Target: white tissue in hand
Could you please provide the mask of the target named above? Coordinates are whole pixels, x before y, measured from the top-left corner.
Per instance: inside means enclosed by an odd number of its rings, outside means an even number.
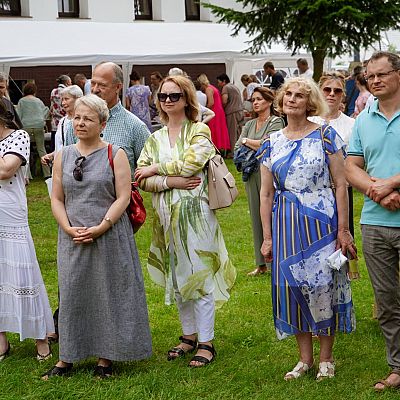
[[[332,254],[332,255],[327,258],[327,262],[329,266],[331,269],[340,270],[341,266],[345,264],[347,260],[347,257],[343,255],[341,249],[339,249]]]

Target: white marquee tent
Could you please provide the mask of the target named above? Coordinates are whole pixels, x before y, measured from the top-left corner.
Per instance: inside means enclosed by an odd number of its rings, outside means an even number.
[[[232,77],[234,82],[239,83],[241,74],[250,72],[255,68],[261,68],[265,60],[271,60],[279,67],[295,67],[295,61],[298,56],[293,56],[281,45],[275,45],[264,54],[255,56],[243,52],[250,46],[246,42],[250,39],[245,33],[233,38],[230,34],[232,29],[224,24],[191,22],[177,23],[151,22],[119,23],[100,23],[84,21],[39,21],[1,20],[0,25],[4,40],[0,56],[0,71],[9,72],[10,67],[57,65],[95,65],[102,60],[113,61],[121,65],[126,79],[133,65],[168,64],[225,63],[227,74]]]

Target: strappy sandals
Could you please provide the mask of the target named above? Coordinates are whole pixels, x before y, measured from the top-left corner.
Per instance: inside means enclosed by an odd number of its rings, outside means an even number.
[[[399,390],[400,388],[400,384],[396,385],[394,385],[391,383],[387,381],[388,377],[393,374],[400,376],[400,371],[394,370],[396,371],[391,371],[386,378],[379,381],[374,384],[374,390],[377,392],[382,392],[390,389],[394,389]],[[379,384],[383,384],[381,385],[383,386],[378,388],[375,386]]]
[[[180,336],[179,338],[180,342],[192,347],[187,350],[182,349],[184,348],[178,347],[174,347],[169,350],[167,354],[167,360],[170,361],[180,358],[184,357],[185,355],[194,351],[197,347],[197,340],[193,340]]]
[[[216,351],[213,345],[208,345],[200,343],[197,347],[197,350],[206,350],[211,353],[212,357],[211,359],[207,359],[206,357],[202,356],[196,355],[193,357],[188,365],[188,367],[192,368],[196,368],[203,367],[209,364],[214,361],[216,355]],[[192,364],[192,362],[196,362],[200,364]]]
[[[293,369],[285,374],[284,379],[286,381],[297,379],[305,375],[313,366],[314,365],[309,365],[306,363],[301,362],[303,361],[299,361]]]
[[[316,378],[317,381],[321,381],[325,379],[326,378],[333,378],[335,375],[335,366],[334,362],[328,362],[320,362],[319,365],[319,369]]]
[[[46,354],[42,354],[37,351],[36,356],[37,361],[41,362],[49,360],[51,357],[52,359],[52,355],[51,344],[49,340],[48,342],[49,352]]]

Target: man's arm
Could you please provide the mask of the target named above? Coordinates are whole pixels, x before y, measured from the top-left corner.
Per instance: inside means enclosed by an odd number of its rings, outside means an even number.
[[[364,156],[348,156],[345,162],[345,169],[346,179],[350,184],[352,186],[364,194],[366,194],[370,187],[372,183],[371,179],[364,169]]]

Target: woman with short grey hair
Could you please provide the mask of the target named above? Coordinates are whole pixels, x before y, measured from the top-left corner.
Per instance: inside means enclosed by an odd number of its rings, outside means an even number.
[[[63,148],[56,157],[53,170],[52,211],[59,225],[58,254],[58,270],[60,303],[59,318],[59,362],[42,376],[43,380],[70,373],[74,363],[92,356],[99,358],[93,374],[99,378],[109,378],[112,374],[112,362],[138,360],[151,357],[151,340],[142,272],[131,224],[125,211],[130,201],[131,189],[131,174],[128,159],[123,149],[110,145],[102,140],[102,132],[106,125],[108,110],[106,102],[95,95],[90,94],[76,100],[73,121],[74,132],[78,139],[77,143]]]

